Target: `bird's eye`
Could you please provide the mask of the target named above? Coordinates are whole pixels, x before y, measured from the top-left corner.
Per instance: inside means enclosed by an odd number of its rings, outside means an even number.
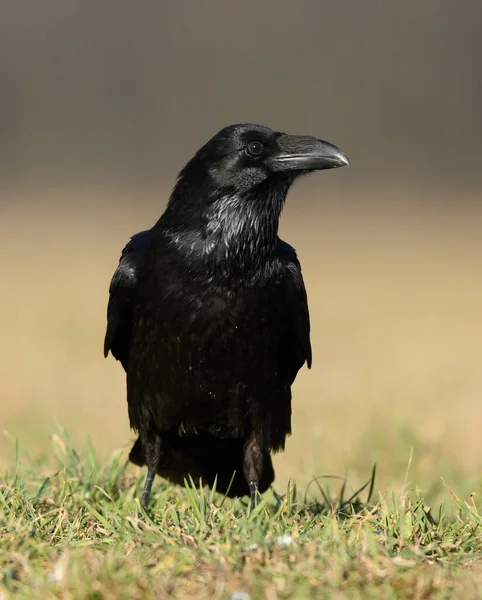
[[[263,152],[263,148],[264,150],[263,144],[257,141],[253,141],[248,144],[246,148],[246,152],[249,156],[254,157],[259,157]]]

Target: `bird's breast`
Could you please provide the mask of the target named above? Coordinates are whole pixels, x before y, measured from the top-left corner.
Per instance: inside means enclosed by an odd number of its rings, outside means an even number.
[[[224,366],[232,371],[246,367],[254,361],[272,362],[276,356],[286,323],[279,286],[276,281],[252,286],[240,287],[231,287],[214,282],[208,284],[179,278],[156,289],[150,288],[148,297],[140,298],[134,312],[134,337],[138,339],[138,344],[149,350],[149,355],[156,356],[157,365],[175,364],[190,371],[211,366],[219,370]]]
[[[149,407],[149,413],[158,428],[179,430],[181,426],[193,434],[204,431],[214,435],[233,435],[241,438],[250,424],[262,418],[267,435],[273,447],[281,447],[290,426],[290,385],[289,374],[283,366],[283,344],[286,337],[286,321],[278,284],[230,288],[217,285],[201,286],[194,282],[180,278],[168,286],[152,290],[145,298],[139,297],[133,308],[134,317],[130,358],[128,372],[128,400],[131,405],[140,403]],[[130,409],[131,419],[135,426],[138,413],[137,409]]]

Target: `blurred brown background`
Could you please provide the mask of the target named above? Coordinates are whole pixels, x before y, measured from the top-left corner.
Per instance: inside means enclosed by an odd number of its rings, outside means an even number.
[[[0,222],[2,289],[0,300],[0,425],[33,454],[49,449],[49,435],[61,421],[81,448],[89,435],[103,456],[130,441],[121,365],[101,357],[108,284],[127,236],[154,223],[163,208],[178,170],[209,137],[226,124],[243,121],[259,122],[285,131],[318,135],[338,145],[351,157],[352,168],[313,175],[293,188],[282,220],[282,235],[297,247],[304,267],[312,314],[314,367],[301,373],[295,387],[294,432],[285,454],[277,458],[278,489],[292,476],[305,483],[312,474],[347,474],[354,486],[368,477],[373,461],[379,463],[379,487],[402,484],[412,450],[413,458],[408,478],[435,493],[441,476],[469,491],[476,487],[482,463],[482,303],[481,108],[482,4],[477,0],[427,0],[423,2],[386,0],[225,2],[221,1],[2,0],[0,23]],[[7,464],[15,450],[8,436],[0,440],[0,459]]]

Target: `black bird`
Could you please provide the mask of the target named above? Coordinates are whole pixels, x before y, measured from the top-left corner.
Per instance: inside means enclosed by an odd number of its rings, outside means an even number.
[[[259,125],[239,124],[225,127],[199,150],[181,172],[164,213],[152,228],[134,235],[124,249],[110,286],[104,353],[111,352],[126,370],[128,411],[131,426],[139,435],[130,454],[131,462],[149,467],[141,501],[147,507],[155,473],[181,485],[189,476],[231,496],[250,495],[253,504],[275,479],[270,453],[284,449],[286,435],[291,434],[291,385],[304,362],[311,366],[310,326],[306,292],[296,251],[278,237],[279,218],[289,188],[296,178],[311,171],[349,165],[348,159],[336,146],[313,137],[289,135]]]

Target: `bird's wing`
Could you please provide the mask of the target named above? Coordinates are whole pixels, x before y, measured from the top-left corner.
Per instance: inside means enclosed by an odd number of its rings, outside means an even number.
[[[107,313],[107,327],[104,344],[104,356],[108,355],[109,350],[116,359],[120,361],[126,370],[132,323],[132,300],[135,295],[138,278],[146,252],[150,245],[152,238],[152,230],[146,230],[134,235],[123,249],[119,264],[112,278],[109,290],[109,299]]]
[[[298,371],[305,362],[310,369],[312,361],[312,353],[310,339],[310,321],[306,290],[302,276],[301,267],[294,248],[280,239],[276,248],[276,256],[285,266],[284,289],[288,322],[289,342],[284,350],[284,357],[288,368],[294,380]]]

